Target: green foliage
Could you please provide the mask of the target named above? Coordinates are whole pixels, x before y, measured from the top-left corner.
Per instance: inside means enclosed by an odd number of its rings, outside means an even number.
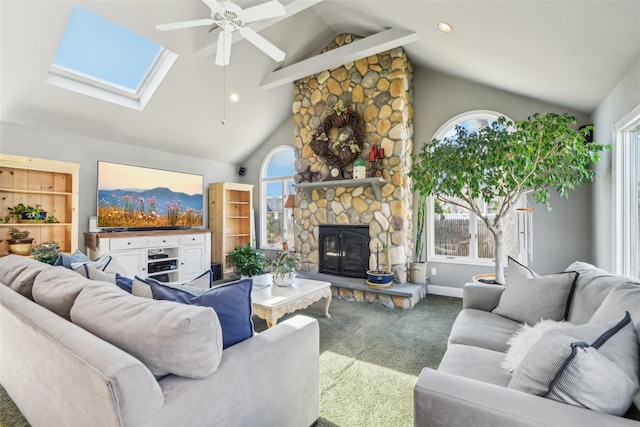
[[[9,229],[9,233],[12,239],[16,240],[20,240],[27,239],[30,234],[30,232],[26,230],[20,230],[16,228],[13,227]]]
[[[13,216],[19,219],[24,215],[27,219],[36,220],[41,220],[41,213],[45,212],[43,208],[38,205],[35,206],[37,207],[27,206],[22,203],[20,203],[13,207],[9,207],[8,209],[10,213],[9,216]]]
[[[294,272],[296,267],[296,263],[300,261],[299,255],[293,252],[283,251],[270,261],[270,265],[274,274],[283,275],[289,273]]]
[[[238,246],[228,253],[228,258],[229,262],[234,265],[236,269],[241,275],[250,276],[260,275],[264,273],[264,268],[268,262],[264,254],[260,250],[253,248],[248,244]]]
[[[34,249],[32,253],[34,259],[47,264],[53,265],[57,259],[59,255],[60,251],[60,247],[58,242],[52,241],[47,241],[42,243],[42,245]]]
[[[413,188],[425,196],[434,195],[441,201],[460,206],[472,212],[484,221],[496,239],[496,276],[501,259],[498,254],[502,255],[501,220],[522,195],[530,193],[537,202],[549,205],[550,189],[555,188],[561,196],[565,197],[580,184],[593,180],[595,174],[590,165],[599,160],[599,153],[608,147],[585,140],[593,126],[576,129],[577,118],[565,114],[537,113],[525,120],[520,120],[516,124],[502,116],[490,125],[474,132],[470,132],[458,126],[454,137],[436,140],[422,146],[418,155],[413,157],[413,165],[409,175],[413,180]],[[496,214],[492,221],[476,200],[495,203]]]

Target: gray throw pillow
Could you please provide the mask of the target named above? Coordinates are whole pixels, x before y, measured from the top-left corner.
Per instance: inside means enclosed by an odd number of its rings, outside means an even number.
[[[529,278],[541,277],[528,267],[522,264],[513,258],[509,256],[507,263],[507,268],[505,269],[506,283],[509,284],[509,278],[515,278],[516,276],[520,277]]]
[[[167,301],[161,301],[136,297],[115,286],[104,286],[97,282],[92,282],[80,292],[71,310],[71,320],[88,331],[139,359],[158,377],[170,374],[191,378],[204,378],[216,371],[222,356],[222,332],[217,315],[213,309],[207,307],[193,306]]]
[[[533,278],[529,278],[518,275],[509,278],[505,291],[501,295],[499,302],[492,312],[519,322],[523,322],[532,325],[547,319],[558,321],[565,320],[573,289],[578,273],[574,272],[563,272],[557,274]]]
[[[567,329],[550,331],[539,340],[528,352],[516,370],[508,386],[510,388],[569,404],[621,416],[628,410],[638,389],[638,340],[628,311],[622,320],[614,325],[582,325]]]

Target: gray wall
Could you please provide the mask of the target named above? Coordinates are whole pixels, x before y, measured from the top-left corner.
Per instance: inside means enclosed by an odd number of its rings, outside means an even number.
[[[77,163],[81,165],[79,173],[79,223],[78,227],[79,237],[78,248],[85,249],[83,233],[88,231],[88,218],[97,214],[97,160],[198,174],[202,174],[204,179],[205,205],[205,226],[207,226],[208,184],[213,182],[233,180],[237,177],[236,166],[222,163],[171,153],[77,135],[42,129],[4,122],[0,122],[0,152],[10,154]]]
[[[594,263],[599,267],[609,271],[614,272],[613,258],[614,254],[613,227],[613,190],[611,154],[609,151],[595,167],[599,177],[594,186],[592,205],[593,219],[594,239],[592,247]],[[595,129],[594,140],[604,144],[613,144],[613,125],[640,104],[640,59],[628,69],[629,70],[596,109],[593,114]]]

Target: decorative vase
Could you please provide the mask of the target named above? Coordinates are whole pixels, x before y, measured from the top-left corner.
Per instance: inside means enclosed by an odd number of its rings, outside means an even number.
[[[367,285],[371,287],[378,288],[384,288],[391,287],[393,283],[393,273],[389,273],[380,271],[367,270]]]
[[[28,238],[26,239],[8,239],[9,251],[10,253],[18,255],[30,255],[32,251],[32,245],[34,238]]]
[[[292,286],[295,280],[296,276],[296,272],[294,271],[295,272],[285,273],[274,273],[273,278],[273,283],[277,286],[284,287],[288,286]]]
[[[47,216],[47,212],[39,212],[39,217],[37,218],[32,218],[28,216],[30,212],[22,212],[20,217],[19,220],[20,223],[25,223],[34,222],[39,221],[37,222],[43,221],[45,220]]]
[[[273,275],[270,273],[265,273],[265,274],[253,276],[247,276],[241,275],[241,279],[249,278],[253,278],[253,290],[265,288],[269,286],[273,283]]]
[[[426,282],[426,262],[410,262],[410,282],[421,285]]]

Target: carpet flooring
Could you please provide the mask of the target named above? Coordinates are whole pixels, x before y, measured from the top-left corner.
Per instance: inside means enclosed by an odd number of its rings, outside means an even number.
[[[328,319],[323,316],[323,300],[304,310],[297,312],[318,319],[320,327],[320,417],[317,427],[401,427],[413,425],[413,387],[421,370],[425,367],[437,368],[446,348],[446,342],[452,323],[462,306],[462,299],[429,295],[412,310],[393,309],[334,298],[329,310],[332,317]],[[0,427],[24,427],[29,425],[7,395],[4,389],[0,387]],[[254,317],[256,332],[266,330],[266,322]]]

